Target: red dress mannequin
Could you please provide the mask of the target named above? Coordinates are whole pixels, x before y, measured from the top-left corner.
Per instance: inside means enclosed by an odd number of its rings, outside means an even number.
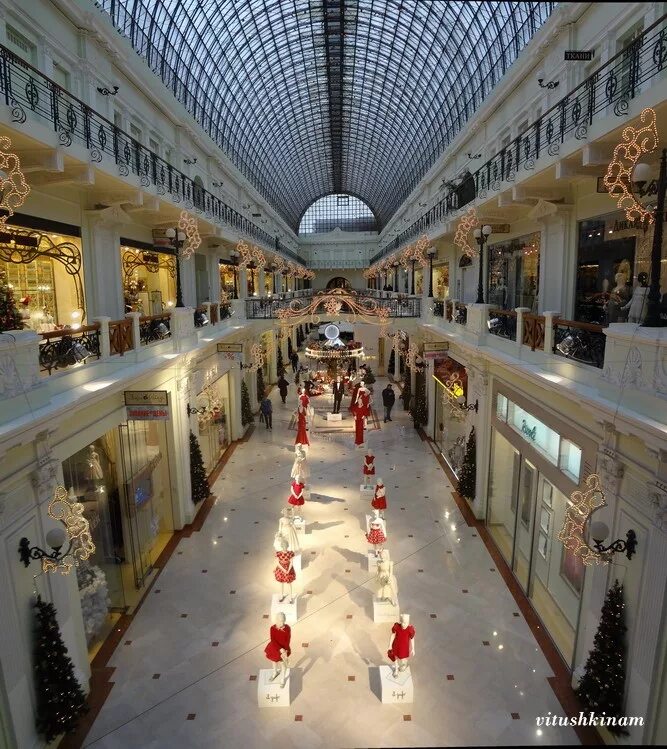
[[[367,541],[375,547],[376,555],[377,556],[379,552],[377,547],[381,547],[387,540],[385,533],[385,521],[377,517],[371,519],[370,524],[370,528],[366,536]]]
[[[287,502],[291,505],[299,507],[305,505],[305,500],[303,496],[303,491],[305,484],[294,479],[291,484],[291,492]]]
[[[382,479],[378,478],[378,483],[376,484],[374,497],[370,505],[375,509],[382,511],[386,510],[387,506],[385,491],[385,487],[383,483],[382,484]]]
[[[297,411],[297,436],[296,434],[295,444],[310,445],[306,427],[307,405],[303,405],[300,397],[300,402]]]
[[[392,628],[392,632],[394,636],[393,642],[391,648],[388,652],[388,657],[392,662],[398,659],[406,659],[410,657],[410,641],[415,637],[415,628],[411,624],[404,628],[397,621]]]
[[[294,552],[290,551],[276,551],[277,565],[274,571],[274,575],[277,582],[284,583],[292,583],[296,578],[296,574],[292,564],[292,560],[294,556]]]
[[[286,623],[282,628],[275,625],[270,626],[270,641],[267,645],[264,651],[268,660],[276,663],[282,660],[280,649],[285,650],[288,657],[291,655],[290,640],[291,642],[291,629]]]
[[[357,388],[356,396],[353,394],[352,404],[350,408],[355,417],[355,445],[359,446],[364,444],[364,437],[365,419],[370,413],[370,393],[366,387],[361,382]]]
[[[375,467],[374,462],[375,458],[372,452],[368,451],[365,456],[364,460],[363,471],[363,477],[371,476],[375,476]]]

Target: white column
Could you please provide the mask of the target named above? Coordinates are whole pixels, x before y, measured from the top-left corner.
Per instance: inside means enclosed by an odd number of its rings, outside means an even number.
[[[123,285],[121,271],[120,231],[119,224],[107,218],[99,211],[86,211],[86,218],[83,223],[82,232],[83,278],[88,320],[100,315],[107,316],[114,320],[122,318],[124,314]]]
[[[246,299],[248,295],[247,286],[248,281],[247,274],[247,269],[242,266],[238,268],[238,295],[240,300]]]
[[[93,322],[99,323],[100,343],[100,359],[106,359],[110,357],[110,349],[109,326],[110,318],[106,316],[101,316],[93,319]]]
[[[427,407],[428,421],[424,428],[427,436],[432,438],[434,433],[434,427],[436,412],[436,384],[433,376],[434,360],[426,360],[425,376],[426,380],[425,384],[427,403]]]
[[[491,414],[491,406],[489,394],[489,377],[487,372],[472,368],[468,372],[472,374],[470,392],[468,396],[468,406],[478,401],[478,412],[470,411],[470,423],[475,425],[476,443],[476,497],[471,506],[476,518],[483,519],[486,515],[487,489],[491,430],[486,426],[490,424]]]
[[[180,272],[183,301],[185,307],[196,307],[196,282],[195,257],[193,254],[189,259],[180,258]]]
[[[271,343],[268,350],[269,360],[269,379],[270,383],[276,383],[278,378],[277,371],[277,347],[278,345],[276,339],[275,331],[271,330]]]
[[[174,472],[171,479],[176,495],[173,503],[175,528],[179,529],[192,521],[196,513],[196,509],[192,501],[192,490],[190,476],[190,430],[197,434],[193,428],[194,422],[193,417],[188,417],[187,406],[192,396],[190,377],[186,375],[179,375],[171,398],[172,408],[171,428],[167,428],[167,434],[170,451],[170,459],[173,455],[173,466],[170,462],[170,472]]]
[[[244,430],[242,424],[241,382],[242,378],[240,366],[235,363],[229,371],[230,377],[230,409],[231,413],[230,420],[230,424],[231,432],[230,436],[232,440],[238,440],[243,436]]]
[[[258,289],[256,289],[258,297],[262,297],[265,296],[265,272],[264,268],[258,268]]]
[[[569,211],[561,209],[557,214],[543,218],[540,222],[541,226],[538,311],[560,309],[567,317],[571,317],[574,311],[577,256],[576,221]]]
[[[221,286],[220,281],[220,268],[217,256],[213,255],[208,255],[207,259],[210,293],[210,297],[209,301],[213,303],[219,303],[220,301]]]
[[[395,381],[400,381],[400,348],[398,342],[396,342],[393,349],[394,351],[394,370],[392,374]]]

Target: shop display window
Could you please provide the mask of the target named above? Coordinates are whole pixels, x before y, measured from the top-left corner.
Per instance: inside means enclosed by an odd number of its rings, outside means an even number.
[[[525,307],[537,313],[539,274],[540,248],[541,235],[538,231],[527,235],[503,242],[494,243],[488,247],[488,281],[487,298],[489,303],[501,309],[514,309],[518,307]]]
[[[208,475],[214,470],[227,447],[230,443],[229,424],[229,376],[225,374],[205,387],[196,397],[196,407],[205,409],[203,413],[198,415],[198,436],[205,468]]]
[[[86,323],[86,314],[83,279],[81,241],[79,237],[50,231],[41,231],[16,226],[7,226],[0,234],[0,267],[4,270],[22,319],[23,327],[38,332],[47,332],[66,327],[75,329]]]
[[[562,438],[560,446],[559,467],[569,478],[578,483],[580,476],[581,469],[582,451],[578,446],[568,439]]]
[[[443,300],[449,297],[449,263],[444,263],[433,268],[434,279],[433,284],[434,297],[439,300]]]
[[[236,267],[230,264],[220,262],[219,266],[220,280],[220,285],[221,291],[225,292],[231,300],[238,291],[237,285],[238,281],[235,282],[235,278],[238,271]]]
[[[120,248],[125,312],[139,312],[145,315],[161,314],[175,305],[176,293],[176,260],[173,254],[157,251],[149,247],[141,248],[123,244]]]
[[[498,393],[496,404],[496,415],[498,419],[505,422],[507,421],[508,407],[508,399],[503,395]]]

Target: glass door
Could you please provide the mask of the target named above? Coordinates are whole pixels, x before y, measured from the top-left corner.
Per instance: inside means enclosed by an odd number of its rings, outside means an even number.
[[[139,478],[138,456],[133,448],[133,441],[130,436],[128,423],[119,426],[122,463],[124,509],[123,516],[124,535],[130,542],[131,569],[134,580],[134,587],[138,589],[142,587],[150,566],[150,561],[141,551],[140,533],[137,508],[137,500],[141,493]]]
[[[537,470],[527,459],[522,460],[519,484],[518,507],[513,564],[514,573],[525,592],[528,592],[530,569],[530,562],[532,554],[533,533],[535,518],[535,502],[537,483]]]

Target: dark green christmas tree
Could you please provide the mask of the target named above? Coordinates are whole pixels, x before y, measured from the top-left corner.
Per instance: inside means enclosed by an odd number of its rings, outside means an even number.
[[[459,495],[471,501],[475,500],[476,488],[476,439],[475,430],[473,426],[467,441],[463,463],[461,467],[457,490]]]
[[[376,378],[371,369],[368,365],[364,365],[365,369],[364,381],[366,385],[371,385],[376,382]]]
[[[395,358],[395,349],[392,347],[388,363],[388,369],[387,374],[393,376],[394,372]]]
[[[291,333],[288,337],[287,341],[288,349],[288,358],[291,360],[292,355],[294,350],[292,342],[292,338]]]
[[[242,412],[241,417],[243,426],[248,424],[254,422],[254,416],[252,412],[248,388],[246,382],[242,379],[241,386],[241,408]]]
[[[13,297],[13,293],[7,281],[7,274],[4,269],[0,269],[0,332],[11,330],[20,330],[22,326],[21,316],[17,308]]]
[[[417,371],[415,382],[415,393],[410,413],[415,430],[427,424],[428,416],[426,398],[425,373]]]
[[[256,381],[257,397],[257,401],[261,403],[265,395],[265,387],[263,370],[261,367],[257,369]]]
[[[53,604],[45,602],[39,596],[35,604],[36,620],[34,661],[35,687],[37,701],[36,718],[36,730],[49,743],[61,734],[73,732],[77,727],[80,716],[87,711],[85,696],[75,676],[73,664],[63,640],[58,626],[56,610]]]
[[[404,376],[402,392],[400,397],[403,401],[404,405],[404,411],[410,411],[412,393],[411,392],[411,371],[409,367],[406,367]]]
[[[625,687],[626,665],[625,622],[623,592],[623,587],[617,580],[608,592],[602,608],[601,617],[594,640],[593,648],[589,654],[582,677],[576,690],[576,694],[584,706],[601,718],[604,714],[606,718],[623,716],[623,703]],[[618,726],[606,726],[613,735],[629,735],[624,727]]]
[[[285,370],[281,344],[278,340],[277,353],[277,372],[278,376],[281,376]]]
[[[195,505],[207,498],[210,493],[210,489],[206,473],[199,441],[192,431],[190,433],[190,467],[192,498]]]

